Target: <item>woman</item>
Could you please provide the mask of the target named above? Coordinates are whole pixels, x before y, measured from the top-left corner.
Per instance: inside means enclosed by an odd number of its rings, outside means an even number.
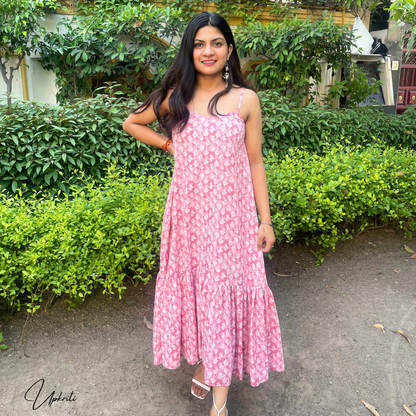
[[[275,240],[270,214],[266,176],[261,151],[262,128],[260,104],[256,93],[250,89],[243,78],[232,32],[226,21],[219,14],[204,12],[192,18],[184,33],[179,51],[164,78],[160,89],[152,93],[144,103],[125,120],[123,129],[143,143],[163,148],[175,156],[175,166],[163,220],[159,271],[156,283],[153,334],[154,363],[172,369],[179,368],[181,355],[191,364],[198,363],[192,382],[191,393],[203,400],[213,385],[213,402],[210,415],[224,416],[229,414],[225,406],[232,377],[243,378],[243,372],[248,372],[252,387],[268,380],[268,370],[284,371],[279,322],[273,296],[266,280],[263,253],[270,250]],[[146,126],[157,119],[170,140]],[[262,221],[258,225],[256,205]]]

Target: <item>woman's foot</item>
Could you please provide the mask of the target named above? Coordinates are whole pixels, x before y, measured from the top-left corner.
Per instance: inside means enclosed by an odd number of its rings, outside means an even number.
[[[228,416],[228,411],[226,407],[226,403],[229,389],[229,386],[213,386],[213,404],[210,410],[210,416]]]
[[[206,385],[205,380],[205,367],[203,366],[203,362],[201,361],[197,366],[194,375],[193,379],[194,378],[198,381]],[[209,392],[209,391],[194,382],[193,381],[192,386],[194,394],[200,397],[201,398],[205,398]]]

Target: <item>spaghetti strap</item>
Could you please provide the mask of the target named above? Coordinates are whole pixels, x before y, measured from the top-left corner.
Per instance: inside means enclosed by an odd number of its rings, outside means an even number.
[[[244,88],[244,86],[241,91],[240,98],[237,111],[239,112],[241,105],[243,96]]]

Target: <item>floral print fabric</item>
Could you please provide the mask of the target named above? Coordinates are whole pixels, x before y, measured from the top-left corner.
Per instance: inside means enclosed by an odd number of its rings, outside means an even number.
[[[267,284],[262,251],[257,250],[258,222],[251,173],[245,142],[245,123],[239,112],[243,93],[242,89],[237,111],[221,116],[206,116],[191,112],[187,125],[181,133],[174,132],[172,139],[175,147],[175,166],[163,220],[160,256],[160,269],[157,277],[154,310],[153,337],[154,363],[170,369],[179,368],[181,355],[192,365],[202,358],[205,369],[205,383],[212,386],[229,386],[233,376],[243,380],[243,372],[249,373],[251,386],[256,386],[268,379],[268,370],[284,371],[284,366],[280,328],[273,295]]]

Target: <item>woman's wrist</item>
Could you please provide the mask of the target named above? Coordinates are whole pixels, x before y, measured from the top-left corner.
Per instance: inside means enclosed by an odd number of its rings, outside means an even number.
[[[168,151],[168,146],[172,143],[172,139],[170,138],[168,139],[163,143],[161,148],[164,150]]]
[[[272,223],[271,218],[270,212],[268,215],[264,215],[264,216],[259,215],[260,221],[263,222],[268,223]]]

